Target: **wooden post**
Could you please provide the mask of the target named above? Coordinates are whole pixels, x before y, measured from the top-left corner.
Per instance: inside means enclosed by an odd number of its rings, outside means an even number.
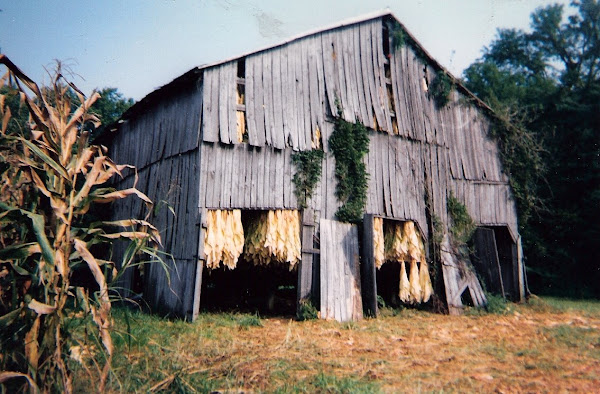
[[[525,268],[523,260],[523,253],[522,249],[521,236],[519,235],[517,239],[516,254],[518,273],[518,279],[519,299],[520,303],[524,301],[526,296],[526,275]]]
[[[377,302],[377,294],[376,271],[374,260],[373,231],[373,223],[374,215],[370,214],[365,214],[363,221],[363,244],[361,260],[361,280],[363,307],[364,316],[376,317],[378,313]]]
[[[302,256],[298,271],[297,300],[297,313],[300,313],[300,301],[307,299],[312,301],[313,295],[313,256],[318,251],[313,248],[313,238],[315,227],[313,209],[307,208],[302,211],[301,223],[302,225],[301,230]]]
[[[198,249],[198,253],[196,259],[196,268],[194,286],[194,294],[192,315],[191,320],[193,321],[197,319],[199,313],[202,282],[203,267],[205,258],[203,249],[206,224],[206,209],[200,208],[196,225],[199,226]]]

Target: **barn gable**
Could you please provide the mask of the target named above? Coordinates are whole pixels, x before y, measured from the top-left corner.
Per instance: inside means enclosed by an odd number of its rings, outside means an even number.
[[[514,299],[523,295],[523,272],[517,251],[519,240],[515,205],[507,177],[502,171],[497,144],[488,135],[495,115],[436,62],[390,13],[385,12],[292,39],[285,43],[220,63],[194,69],[147,96],[124,114],[118,130],[104,137],[116,161],[135,165],[138,169],[137,177],[129,172],[119,186],[131,186],[137,178],[137,187],[164,208],[153,212],[155,224],[164,231],[165,248],[174,258],[169,287],[166,274],[153,266],[146,274],[146,285],[134,289],[133,273],[123,282],[124,288],[141,292],[153,307],[193,318],[199,310],[203,270],[203,246],[207,209],[273,210],[278,209],[300,209],[294,190],[293,179],[296,169],[291,160],[294,152],[319,148],[324,150],[321,179],[303,211],[303,254],[298,276],[298,298],[316,297],[326,284],[319,283],[317,272],[328,264],[319,259],[320,220],[334,220],[340,204],[335,194],[335,160],[327,144],[339,109],[344,120],[363,123],[369,130],[369,152],[365,159],[369,180],[365,217],[414,222],[426,241],[431,239],[433,217],[438,218],[447,230],[451,225],[446,204],[450,192],[465,205],[478,226],[494,230],[495,237],[509,244],[505,258],[505,287]],[[477,278],[466,277],[458,260],[444,265],[445,295],[451,312],[462,305],[460,296],[468,289],[474,303],[485,302]],[[454,84],[446,105],[438,106],[430,90],[439,76],[446,75]],[[114,216],[138,214],[143,207],[132,200],[115,208]],[[362,277],[354,271],[347,279],[363,285],[363,292],[372,290],[363,272]],[[402,43],[394,41],[398,30],[405,35]],[[363,244],[361,264],[369,263]],[[176,212],[170,215],[168,205]]]

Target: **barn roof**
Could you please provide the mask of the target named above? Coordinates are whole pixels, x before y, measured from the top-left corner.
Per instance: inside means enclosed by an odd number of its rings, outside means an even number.
[[[172,81],[153,91],[137,102],[124,113],[118,123],[131,118],[142,112],[149,106],[181,88],[188,86],[202,76],[202,71],[208,68],[230,62],[254,54],[274,49],[313,35],[338,29],[349,26],[358,24],[375,19],[384,17],[393,18],[401,27],[406,34],[409,43],[420,50],[430,65],[439,70],[444,72],[451,78],[457,89],[467,96],[480,108],[488,115],[497,118],[496,114],[489,106],[463,85],[461,81],[455,77],[428,52],[389,9],[382,10],[347,19],[343,21],[296,35],[278,43],[255,50],[247,52],[230,58],[207,64],[205,64],[195,67]],[[117,124],[113,124],[106,129],[112,133],[117,130]]]

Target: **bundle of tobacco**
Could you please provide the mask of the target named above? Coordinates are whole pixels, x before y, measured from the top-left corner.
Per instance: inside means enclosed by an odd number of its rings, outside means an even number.
[[[244,244],[244,232],[241,220],[241,210],[207,210],[207,226],[204,241],[204,253],[206,257],[206,267],[210,269],[218,268],[221,262],[229,269],[234,269],[243,250]]]
[[[248,228],[245,244],[244,253],[245,258],[257,265],[266,265],[272,262],[289,263],[291,270],[301,258],[300,227],[300,215],[298,211],[294,210],[273,210],[261,213],[256,220],[252,222]]]

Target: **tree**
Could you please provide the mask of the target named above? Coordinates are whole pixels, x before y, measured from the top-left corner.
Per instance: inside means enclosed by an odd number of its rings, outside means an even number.
[[[125,98],[122,93],[119,92],[117,88],[111,87],[106,87],[99,91],[100,97],[93,105],[91,108],[91,112],[98,116],[102,124],[98,129],[94,128],[92,132],[92,140],[101,135],[105,127],[109,126],[117,121],[123,113],[133,105],[135,101],[131,98]]]
[[[531,14],[531,32],[512,29],[500,29],[494,41],[484,49],[482,58],[465,70],[464,75],[467,87],[490,105],[498,114],[521,130],[521,139],[501,134],[497,136],[503,149],[505,166],[511,173],[518,200],[520,225],[524,236],[527,263],[531,269],[530,282],[536,291],[581,295],[598,290],[597,284],[600,279],[600,252],[594,247],[600,237],[600,5],[597,0],[572,1],[568,16],[563,6],[555,4],[538,9]],[[544,166],[530,166],[531,162],[539,160]],[[520,171],[510,171],[516,166]]]

